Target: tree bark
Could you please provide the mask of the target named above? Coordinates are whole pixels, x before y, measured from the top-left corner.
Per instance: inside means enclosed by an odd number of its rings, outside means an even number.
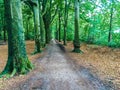
[[[58,14],[60,15],[58,15],[59,17],[59,42],[61,42],[61,13],[60,10]]]
[[[41,2],[42,1],[38,0],[39,2],[39,13],[40,21],[40,25],[41,37],[41,46],[44,47],[45,47],[46,43],[45,36],[45,28],[43,19],[41,7],[42,5],[41,6]]]
[[[45,31],[46,31],[46,43],[49,43],[51,39],[51,36],[52,36],[51,33],[53,32],[51,31],[51,24],[54,19],[58,8],[56,7],[56,9],[54,13],[54,15],[52,15],[52,11],[54,10],[52,8],[54,7],[52,6],[54,1],[54,0],[43,0],[42,7],[43,7],[42,12],[43,13],[43,21],[44,21],[44,25],[45,25]],[[57,5],[56,5],[57,6]],[[46,8],[47,7],[47,8]]]
[[[40,23],[41,35],[41,43],[42,47],[45,47],[46,43],[45,44],[46,40],[45,37],[46,33],[45,35],[45,30],[43,18],[41,14],[40,15]]]
[[[110,24],[108,37],[108,42],[109,44],[112,39],[112,25],[113,13],[113,7],[112,3],[113,5],[113,0],[111,2],[111,7],[112,5],[110,13]]]
[[[69,2],[66,0],[65,0],[65,7],[64,20],[64,35],[63,42],[64,40],[63,44],[66,45],[67,45],[66,38],[67,40],[67,33],[66,32],[67,28],[68,16],[68,8],[70,3],[70,1],[68,5],[67,3]]]
[[[4,42],[8,41],[7,40],[6,35],[6,30],[7,29],[3,28],[4,34]]]
[[[27,19],[26,26],[26,30],[27,28],[26,33],[26,40],[27,40],[31,39],[29,37],[29,16]]]
[[[48,44],[49,43],[51,39],[50,37],[51,35],[50,30],[50,26],[51,22],[50,24],[51,17],[48,12],[44,15],[43,14],[43,19],[45,26],[46,36],[45,34],[46,38],[46,44]]]
[[[56,40],[59,40],[59,36],[58,27],[58,22],[56,20],[56,31],[55,36]]]
[[[38,0],[36,0],[33,2],[37,5],[31,5],[33,10],[34,19],[34,23],[35,35],[35,48],[34,53],[38,53],[41,52],[41,40],[40,27],[40,23],[39,10],[39,5]]]
[[[5,16],[6,14],[5,21],[6,19],[7,28],[6,26],[8,33],[8,60],[6,65],[3,71],[1,76],[3,76],[5,74],[11,74],[11,76],[14,76],[16,74],[24,74],[31,70],[32,69],[32,65],[28,58],[26,53],[25,40],[24,35],[23,24],[22,15],[21,4],[21,0],[4,0],[5,6]]]
[[[73,52],[80,53],[81,53],[80,46],[79,32],[79,0],[75,0],[75,26],[74,39],[73,43],[74,47],[74,48]]]
[[[48,8],[46,12],[45,10],[47,4],[47,0],[46,0],[44,1],[43,2],[42,6],[43,8],[42,13],[44,13],[45,12],[44,16],[43,14],[43,19],[45,27],[46,35],[45,34],[46,38],[46,44],[48,44],[50,42],[51,38],[50,26],[51,22],[51,11],[50,13],[51,8],[51,4],[52,2],[51,1],[53,0],[50,0],[49,6],[50,4],[49,10]]]

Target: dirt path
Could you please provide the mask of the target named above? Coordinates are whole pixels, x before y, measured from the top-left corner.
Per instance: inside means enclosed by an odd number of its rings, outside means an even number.
[[[86,69],[85,68],[81,69],[81,71],[77,68],[75,66],[73,62],[69,59],[67,57],[60,48],[60,45],[56,44],[57,43],[53,40],[47,48],[46,55],[41,59],[37,61],[38,65],[42,65],[43,69],[44,68],[43,72],[39,72],[39,71],[35,73],[32,77],[23,84],[17,88],[13,90],[113,90],[103,84],[100,80],[96,78]]]

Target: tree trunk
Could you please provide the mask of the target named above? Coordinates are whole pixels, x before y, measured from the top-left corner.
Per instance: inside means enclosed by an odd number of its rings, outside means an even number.
[[[113,13],[113,5],[112,5],[110,13],[110,24],[108,37],[108,42],[109,44],[112,39],[112,25]],[[110,3],[113,4],[113,1]]]
[[[56,31],[55,36],[57,40],[59,40],[59,36],[58,27],[58,22],[56,20]]]
[[[26,35],[26,40],[27,40],[31,39],[29,37],[29,18],[27,18],[26,27],[27,27],[26,30],[27,28]]]
[[[38,0],[36,0],[33,2],[37,4],[36,5],[32,5],[33,9],[34,21],[35,37],[35,49],[34,53],[38,53],[41,52],[41,48],[40,50],[41,46],[40,44],[41,44],[40,40],[41,42],[40,29],[40,24],[39,11],[39,7]]]
[[[5,43],[7,39],[6,38],[6,30],[7,29],[3,28],[4,34],[4,41]]]
[[[66,34],[67,26],[68,14],[68,3],[67,5],[68,1],[66,0],[65,1],[65,7],[64,20],[64,37],[63,42],[64,40],[63,44],[66,45],[67,45],[66,41],[67,35],[66,36],[67,32]]]
[[[40,23],[41,35],[41,43],[42,47],[45,47],[46,42],[45,44],[46,41],[45,36],[45,31],[44,22],[42,17],[40,13]]]
[[[45,34],[46,38],[46,43],[48,44],[50,41],[51,40],[50,36],[51,36],[50,30],[50,26],[51,22],[50,24],[51,16],[48,12],[44,15],[43,14],[43,19],[45,26],[46,36]]]
[[[60,15],[58,15],[59,17],[59,42],[61,42],[61,15],[60,10],[58,14]]]
[[[74,43],[74,48],[73,52],[80,53],[81,52],[80,47],[79,33],[79,0],[75,0],[75,29],[74,36],[74,40],[73,45]]]
[[[6,26],[8,33],[8,60],[4,70],[3,69],[2,76],[5,74],[11,74],[11,76],[15,75],[16,74],[24,74],[31,70],[32,69],[32,65],[30,61],[28,59],[26,52],[25,41],[24,37],[23,22],[22,17],[21,4],[21,0],[4,0],[5,6],[5,10],[6,20],[7,28]]]
[[[51,38],[50,37],[50,24],[51,23],[47,22],[47,19],[46,21],[44,17],[45,29],[46,33],[45,37],[46,35],[46,44],[48,44],[49,43]]]
[[[53,0],[48,0],[50,1],[46,0],[43,0],[42,7],[43,7],[42,12],[43,14],[44,12],[43,19],[45,27],[46,35],[46,43],[48,44],[50,42],[51,38],[51,22],[53,21],[54,17],[56,14],[53,16],[52,15],[52,6],[53,8],[52,4]],[[47,8],[45,7],[48,6]],[[45,8],[46,8],[46,9],[45,10]]]
[[[40,0],[39,1],[39,13],[40,21],[40,25],[41,37],[41,46],[44,47],[45,47],[46,42],[45,37],[45,30],[44,23],[42,15],[41,5]]]

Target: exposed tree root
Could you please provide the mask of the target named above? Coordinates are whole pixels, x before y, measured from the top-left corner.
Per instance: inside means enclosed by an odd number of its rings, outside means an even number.
[[[11,73],[7,71],[4,71],[0,74],[0,78],[3,78],[5,80],[9,78],[13,77],[13,74],[9,74]]]
[[[7,79],[12,77],[16,75],[23,74],[23,75],[28,73],[30,70],[30,69],[25,70],[25,68],[20,71],[22,72],[17,72],[17,69],[14,69],[11,73],[7,71],[3,71],[0,75],[0,79],[1,78]]]
[[[5,69],[3,71],[0,75],[0,78],[5,77],[6,78],[10,78],[16,75],[24,74],[28,73],[31,69],[33,69],[34,66],[32,65],[30,61],[26,58],[27,59],[19,58],[19,62],[15,63],[15,61],[12,66],[12,64],[10,65],[6,65]],[[14,68],[11,68],[12,67]]]
[[[72,52],[83,54],[83,51],[79,50],[81,49],[75,48]]]

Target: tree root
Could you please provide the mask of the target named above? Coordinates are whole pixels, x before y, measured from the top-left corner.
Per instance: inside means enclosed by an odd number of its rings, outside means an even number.
[[[3,72],[0,74],[0,78],[3,78],[5,80],[10,78],[13,77],[12,74],[11,74],[8,72]]]
[[[28,73],[30,70],[31,69],[26,68],[28,69],[22,68],[21,72],[17,72],[17,71],[16,67],[11,73],[7,71],[3,71],[0,75],[0,78],[2,78],[6,79],[11,78],[16,75],[21,74],[23,75]]]
[[[11,65],[7,66],[2,72],[0,75],[0,78],[3,78],[1,77],[8,79],[6,78],[10,78],[16,75],[25,74],[26,74],[31,70],[34,68],[33,64],[31,64],[31,63],[28,59],[28,58],[25,59],[19,58],[20,60],[18,61],[20,61],[18,65],[18,63],[14,63],[13,66],[14,67],[10,69],[10,67],[13,67]]]
[[[72,52],[83,54],[84,52],[77,48],[78,49],[74,49]]]

